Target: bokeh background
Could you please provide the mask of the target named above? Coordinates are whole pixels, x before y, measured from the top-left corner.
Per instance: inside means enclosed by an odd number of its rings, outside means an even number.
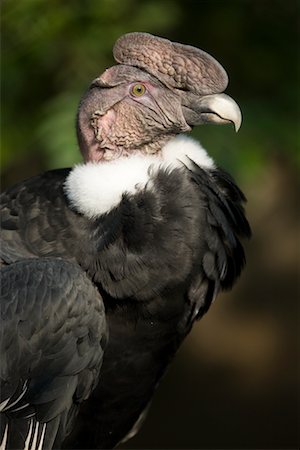
[[[139,434],[121,448],[181,448],[185,449],[222,448],[234,449],[241,448],[299,448],[299,437],[297,428],[298,380],[297,324],[299,295],[299,189],[299,134],[296,129],[299,118],[299,61],[297,23],[300,17],[299,2],[292,0],[241,0],[237,1],[145,0],[2,0],[2,101],[1,160],[3,188],[23,179],[48,169],[71,165],[80,160],[74,127],[77,104],[88,83],[113,62],[111,50],[114,42],[122,33],[133,31],[145,31],[202,48],[216,57],[229,73],[230,83],[227,91],[241,106],[245,120],[237,136],[231,127],[203,126],[193,132],[219,164],[233,175],[248,197],[247,214],[253,229],[253,238],[246,246],[248,265],[232,292],[220,295],[206,316],[195,326],[160,385],[147,420]]]

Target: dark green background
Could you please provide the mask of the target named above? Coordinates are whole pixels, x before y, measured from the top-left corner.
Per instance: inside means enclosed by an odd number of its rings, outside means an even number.
[[[299,61],[297,25],[299,21],[299,3],[292,0],[186,1],[140,0],[3,0],[2,5],[2,124],[1,135],[2,187],[6,186],[47,169],[71,165],[80,159],[75,137],[75,114],[79,99],[91,80],[113,63],[111,50],[114,42],[121,34],[131,31],[145,31],[202,48],[217,58],[227,70],[230,80],[227,92],[240,104],[244,119],[240,132],[236,135],[231,127],[203,126],[193,132],[219,164],[229,171],[238,181],[248,198],[248,215],[255,235],[247,246],[248,266],[233,292],[220,296],[205,318],[195,326],[159,388],[147,421],[138,436],[126,444],[127,448],[298,448],[297,432],[297,331],[296,327],[299,266],[298,200],[299,136],[296,125],[299,118]]]

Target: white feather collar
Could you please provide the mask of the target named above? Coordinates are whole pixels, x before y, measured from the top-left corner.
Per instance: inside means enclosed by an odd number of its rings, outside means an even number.
[[[96,163],[90,162],[77,165],[72,169],[67,178],[64,185],[66,194],[71,204],[76,210],[89,218],[95,218],[103,214],[108,212],[119,204],[122,198],[122,194],[126,192],[132,194],[145,187],[149,179],[150,175],[149,168],[155,171],[162,167],[175,168],[181,167],[184,165],[189,166],[191,160],[201,167],[211,169],[215,167],[214,162],[198,142],[191,138],[183,135],[179,135],[164,146],[160,157],[153,155],[144,156],[140,155],[134,155],[131,157],[121,158],[107,162]]]

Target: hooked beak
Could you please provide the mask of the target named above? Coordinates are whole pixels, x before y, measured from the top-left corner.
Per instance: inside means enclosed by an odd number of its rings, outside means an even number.
[[[192,126],[208,123],[224,124],[231,123],[234,125],[236,133],[239,129],[242,121],[242,115],[239,107],[235,101],[229,96],[223,93],[221,94],[217,94],[207,95],[200,98],[193,95],[194,96],[188,95],[188,101],[183,101],[183,114],[188,124]]]

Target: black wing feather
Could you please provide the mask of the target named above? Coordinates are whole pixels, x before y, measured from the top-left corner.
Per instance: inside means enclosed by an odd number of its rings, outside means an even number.
[[[1,414],[2,424],[2,433],[8,423],[8,448],[23,448],[30,426],[36,427],[37,422],[47,424],[43,448],[45,449],[59,446],[61,441],[67,434],[71,419],[75,416],[78,405],[89,396],[97,381],[102,361],[106,334],[106,327],[103,303],[99,293],[78,265],[55,258],[24,260],[2,268],[1,303],[1,401],[6,403]],[[42,430],[42,425],[37,433],[40,438]]]
[[[249,238],[251,234],[250,226],[245,216],[243,205],[246,200],[244,195],[230,175],[221,169],[205,170],[196,165],[193,161],[190,161],[192,167],[189,171],[191,178],[196,185],[203,202],[202,209],[206,224],[203,237],[207,247],[203,252],[201,264],[201,269],[197,271],[189,289],[188,296],[194,307],[193,315],[199,318],[207,311],[220,289],[230,289],[240,274],[245,264],[245,255],[244,250],[240,242],[240,238]]]

